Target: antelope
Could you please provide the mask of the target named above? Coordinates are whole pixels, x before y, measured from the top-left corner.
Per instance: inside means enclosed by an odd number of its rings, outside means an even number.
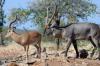
[[[28,31],[22,34],[18,34],[14,31],[14,27],[11,27],[12,24],[16,22],[16,18],[14,21],[10,23],[8,32],[5,37],[7,37],[5,38],[9,37],[14,41],[20,45],[23,46],[26,53],[26,62],[28,59],[28,55],[29,45],[33,44],[36,48],[37,50],[37,57],[40,58],[41,58],[41,34],[39,32],[35,31],[29,31],[28,33]]]
[[[100,47],[100,42],[99,41],[100,37],[100,33],[99,26],[97,24],[91,23],[78,23],[72,24],[65,26],[61,27],[55,26],[54,22],[51,26],[48,27],[50,28],[46,28],[46,34],[48,35],[59,36],[67,42],[65,53],[65,56],[67,56],[67,53],[72,42],[77,55],[76,58],[80,57],[79,56],[79,54],[77,46],[77,42],[75,41],[80,40],[89,40],[91,42],[94,47],[93,51],[92,49],[91,58],[94,54],[96,49],[98,49],[99,54],[98,59],[100,59],[100,49],[99,51]],[[59,34],[61,35],[58,35]]]
[[[67,43],[66,46],[65,53],[65,57],[67,57],[67,54],[71,44],[72,43],[76,52],[76,58],[80,57],[79,56],[78,48],[77,47],[77,42],[75,41],[80,40],[89,40],[93,46],[94,47],[91,54],[91,58],[92,58],[95,52],[95,50],[99,49],[98,50],[99,54],[97,59],[99,59],[100,61],[100,40],[99,42],[100,38],[100,30],[98,25],[94,23],[75,23],[64,26],[59,26],[57,25],[57,21],[56,21],[51,24],[52,20],[52,16],[49,22],[48,20],[48,24],[47,22],[45,29],[44,34],[49,35],[50,35],[64,39]]]
[[[47,7],[47,17],[46,17],[46,24],[45,24],[45,28],[48,28],[48,25],[50,25],[50,24],[47,24],[53,20],[56,21],[56,24],[57,26],[60,26],[60,21],[58,16],[60,15],[58,14],[58,6],[56,5],[54,12],[53,13],[52,17],[51,17],[50,21],[48,22],[49,18],[48,18],[49,16],[48,16],[48,10],[50,9]],[[57,35],[55,36],[53,36],[56,39],[56,44],[57,44],[57,51],[59,50],[59,45],[60,45],[60,39],[62,39],[60,38],[60,34]],[[44,35],[45,35],[45,31],[46,31],[46,29],[44,30]],[[48,22],[48,23],[47,22]]]

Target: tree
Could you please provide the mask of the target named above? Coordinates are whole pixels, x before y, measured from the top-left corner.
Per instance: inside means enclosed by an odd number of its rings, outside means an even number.
[[[73,22],[71,23],[79,21],[78,20],[78,18],[80,18],[84,19],[88,17],[89,15],[90,17],[92,13],[93,14],[96,10],[96,5],[91,2],[91,0],[37,0],[37,2],[32,2],[30,6],[29,4],[29,8],[26,10],[24,11],[27,11],[31,14],[25,14],[28,18],[29,16],[30,18],[30,15],[32,15],[34,16],[31,16],[31,19],[32,19],[34,23],[38,24],[40,27],[41,28],[43,28],[46,18],[47,14],[47,7],[49,11],[48,12],[48,18],[52,18],[51,17],[54,11],[56,4],[58,8],[57,8],[59,15],[60,13],[60,18],[65,17],[67,17],[64,19],[68,18],[68,23],[69,23]],[[26,13],[28,12],[24,12]],[[16,14],[16,11],[15,12]]]
[[[3,29],[4,17],[4,13],[3,6],[5,2],[5,0],[0,0],[0,44],[4,45],[2,44],[4,44],[3,41],[3,34],[2,33]]]
[[[11,22],[16,16],[17,15],[19,16],[17,16],[21,21],[25,21],[28,20],[29,15],[31,14],[30,10],[26,9],[17,8],[13,8],[11,11],[11,13],[8,18]]]

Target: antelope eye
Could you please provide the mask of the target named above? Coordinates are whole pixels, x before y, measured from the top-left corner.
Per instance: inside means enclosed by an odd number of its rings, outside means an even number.
[[[49,29],[50,29],[50,27],[46,28]]]

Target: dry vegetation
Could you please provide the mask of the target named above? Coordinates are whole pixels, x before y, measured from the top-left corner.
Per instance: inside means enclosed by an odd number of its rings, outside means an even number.
[[[60,55],[60,57],[55,57],[55,54],[54,56],[56,49],[56,44],[55,43],[47,42],[49,43],[45,42],[40,43],[42,44],[42,48],[45,47],[46,47],[47,51],[48,55],[49,53],[48,57],[49,55],[47,62],[46,63],[50,65],[48,66],[100,66],[100,61],[95,60],[83,59],[70,59],[66,60],[63,56],[64,55]],[[12,59],[12,61],[16,59],[15,58],[19,57],[20,56],[24,56],[25,54],[25,52],[22,46],[19,45],[14,42],[10,43],[9,42],[8,46],[2,47],[1,45],[0,50],[0,60],[1,58],[0,62],[1,61],[5,59],[8,59],[8,62],[10,58],[10,62],[6,63],[10,66],[14,66],[14,63],[10,63],[11,61]],[[79,50],[84,48],[85,49],[89,51],[90,51],[92,47],[91,44],[85,45],[83,42],[80,46],[79,44]],[[36,66],[44,66],[45,64],[44,60],[43,59],[42,57],[42,59],[37,62],[36,62],[33,64],[31,65]],[[68,56],[75,57],[75,52],[73,47],[72,45],[69,51]],[[29,51],[29,55],[32,56],[32,55],[36,50],[36,48],[35,47],[31,45]],[[60,47],[60,49],[58,53],[60,54],[61,51],[64,50],[65,44],[67,43],[62,43]],[[16,62],[20,65],[18,66],[28,66],[24,64],[23,65],[21,61],[21,63]],[[29,57],[33,60],[35,59],[33,57]],[[41,55],[43,56],[43,54]],[[82,46],[83,45],[85,46]],[[13,65],[10,65],[11,64]],[[93,65],[90,65],[91,64]]]
[[[14,57],[19,56],[23,54],[24,56],[25,52],[24,49],[21,45],[17,44],[14,42],[11,43],[7,45],[9,46],[7,46],[2,47],[1,45],[0,50],[0,57],[3,57],[1,58],[6,57],[4,58],[10,57]],[[29,50],[30,52],[28,53],[34,52],[36,49],[32,46],[31,45]]]
[[[8,44],[8,46],[5,47],[3,47],[2,46],[0,47],[0,58],[7,58],[7,57],[16,57],[21,55],[24,55],[25,54],[24,48],[21,45],[19,45],[14,42]],[[47,43],[47,42],[42,42],[41,44],[42,44],[42,49],[43,47],[46,47],[46,48],[48,52],[55,52],[56,51],[56,44],[55,43],[50,43],[50,42]],[[89,51],[91,50],[92,47],[91,44],[89,44],[85,46],[80,46],[79,49],[83,49],[83,48]],[[29,55],[33,53],[36,51],[36,48],[34,46],[31,45],[29,50]],[[60,45],[60,48],[59,51],[61,51],[64,50],[66,43],[64,43]],[[73,54],[74,53],[75,54],[75,52],[73,46],[72,45],[70,49],[69,52],[72,52],[71,54]],[[84,45],[84,44],[81,44],[81,45]],[[74,52],[73,51],[74,51]]]

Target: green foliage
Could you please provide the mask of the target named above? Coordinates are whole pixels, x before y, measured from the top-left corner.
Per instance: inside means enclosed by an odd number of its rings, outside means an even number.
[[[68,14],[75,15],[78,17],[83,18],[89,16],[93,13],[94,13],[96,9],[96,5],[95,4],[91,4],[93,3],[88,0],[41,0],[43,1],[39,1],[36,7],[37,8],[33,8],[36,6],[33,7],[33,5],[30,7],[34,12],[37,12],[37,10],[40,14],[42,12],[46,13],[46,8],[49,7],[49,14],[53,12],[55,5],[56,3],[58,6],[59,11],[62,15],[62,16],[67,14],[68,16]],[[35,3],[31,3],[33,4]]]
[[[17,14],[18,16],[18,18],[22,21],[28,20],[27,19],[30,14],[31,14],[30,10],[26,9],[17,8],[13,8],[11,11],[11,13],[9,17],[8,18],[10,21],[14,19],[16,16]]]
[[[61,17],[65,17],[68,18],[69,16],[73,16],[76,18],[74,19],[70,18],[72,19],[68,21],[71,22],[71,20],[77,20],[77,18],[81,18],[83,19],[89,17],[87,16],[91,16],[91,14],[95,13],[96,9],[96,5],[91,2],[91,0],[37,0],[37,2],[32,2],[28,9],[20,9],[22,8],[15,9],[17,8],[12,9],[11,14],[9,17],[10,20],[14,20],[13,19],[17,13],[19,15],[19,19],[20,17],[22,21],[26,20],[32,20],[36,25],[37,23],[42,31],[43,29],[47,14],[47,8],[49,8],[48,16],[50,19],[53,13],[55,8],[55,3],[58,7],[58,11]],[[30,19],[29,18],[30,16]]]

